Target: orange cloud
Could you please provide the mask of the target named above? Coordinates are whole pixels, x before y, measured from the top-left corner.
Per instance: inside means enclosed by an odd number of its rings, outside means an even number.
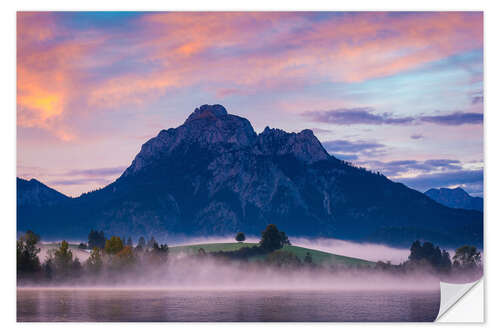
[[[61,139],[66,141],[73,139],[75,136],[59,125],[59,120],[67,111],[67,106],[77,92],[78,84],[82,74],[78,69],[80,62],[89,52],[95,46],[95,42],[87,43],[81,40],[71,39],[58,42],[57,38],[64,38],[66,33],[60,32],[55,28],[54,17],[49,13],[29,13],[19,12],[17,16],[17,123],[23,127],[37,127],[47,130]]]

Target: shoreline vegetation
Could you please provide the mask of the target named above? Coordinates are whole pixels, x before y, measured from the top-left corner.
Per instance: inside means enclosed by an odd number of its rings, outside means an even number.
[[[107,239],[102,231],[90,230],[88,242],[73,246],[64,240],[55,247],[41,244],[39,236],[30,230],[17,240],[17,277],[18,287],[89,287],[95,286],[123,288],[136,287],[170,289],[251,288],[315,289],[334,288],[344,289],[369,287],[374,288],[424,288],[427,282],[435,286],[438,281],[467,282],[476,280],[482,276],[482,265],[481,254],[475,247],[466,245],[458,248],[451,259],[448,252],[429,242],[413,241],[408,260],[398,265],[380,261],[375,262],[333,254],[292,245],[283,231],[270,223],[263,232],[259,243],[245,243],[245,235],[241,232],[236,235],[234,243],[216,243],[185,245],[170,247],[166,244],[159,244],[152,236],[148,241],[142,236],[134,246],[131,238],[113,236]],[[80,251],[91,252],[86,260],[82,262],[76,254]],[[41,247],[45,250],[45,260],[39,261]]]

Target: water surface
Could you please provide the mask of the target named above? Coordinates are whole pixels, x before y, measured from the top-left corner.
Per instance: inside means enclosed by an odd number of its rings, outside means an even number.
[[[433,321],[439,312],[440,296],[439,290],[427,291],[342,291],[335,290],[307,291],[259,290],[255,291],[213,290],[197,291],[174,290],[116,289],[79,289],[17,288],[17,320],[22,322],[29,321],[51,322],[56,321],[89,322],[102,321],[121,322],[125,321],[136,322],[150,321],[157,322],[208,322],[224,322],[247,321],[253,322],[312,321]]]

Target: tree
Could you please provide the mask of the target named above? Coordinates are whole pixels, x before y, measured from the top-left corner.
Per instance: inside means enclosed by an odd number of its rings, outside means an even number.
[[[287,235],[282,231],[280,232],[283,245],[291,245],[291,242],[289,240]]]
[[[78,247],[78,248],[83,250],[88,248],[86,244],[82,242],[81,242]]]
[[[138,241],[138,243],[137,247],[139,247],[143,249],[144,249],[146,244],[145,239],[143,236],[141,236]]]
[[[42,265],[42,270],[43,274],[46,279],[50,280],[53,278],[54,268],[53,258],[49,256]]]
[[[309,265],[313,263],[313,260],[311,254],[308,252],[307,252],[305,257],[304,258],[304,263],[309,264]]]
[[[152,236],[148,242],[147,244],[147,248],[153,248],[153,247],[156,242],[155,238]]]
[[[94,247],[89,257],[86,262],[86,265],[89,270],[94,273],[97,273],[101,271],[103,264],[102,256],[101,252],[102,250],[97,247]]]
[[[163,244],[159,245],[159,244],[155,242],[151,250],[147,252],[147,257],[151,263],[161,263],[166,261],[168,256],[168,253],[169,249],[167,244]]]
[[[435,246],[429,242],[425,242],[422,244],[418,241],[413,242],[410,248],[410,254],[408,258],[412,266],[419,265],[419,263],[426,263],[430,264],[433,268],[439,271],[449,271],[451,267],[451,262],[450,257],[448,252],[439,248],[439,246]]]
[[[40,249],[36,246],[40,239],[38,235],[33,232],[29,230],[24,235],[20,237],[16,244],[17,264],[17,272],[21,274],[25,274],[34,273],[40,271],[41,267],[40,262],[38,256]]]
[[[273,224],[269,224],[266,228],[262,233],[262,236],[260,242],[260,247],[270,252],[281,248],[285,245],[289,245],[291,244],[288,238],[284,232],[278,230],[278,228]]]
[[[81,274],[82,270],[82,266],[78,257],[75,257],[75,258],[72,263],[71,268],[71,272],[74,277],[79,277]]]
[[[443,250],[442,253],[441,264],[441,269],[444,271],[448,271],[451,269],[452,265],[452,263],[450,259],[450,255],[447,251]]]
[[[202,257],[206,256],[206,252],[203,248],[199,248],[197,252],[198,257]]]
[[[288,251],[275,251],[269,254],[268,254],[266,258],[266,262],[271,265],[283,268],[288,267],[297,267],[301,266],[301,262],[299,258],[294,254]]]
[[[415,261],[423,259],[422,250],[421,244],[419,240],[415,240],[417,241],[413,242],[410,248],[410,254],[408,258],[412,261]]]
[[[481,254],[475,246],[469,246],[465,245],[457,249],[453,258],[453,266],[463,268],[475,268],[479,266],[481,262]]]
[[[106,240],[104,249],[107,254],[114,255],[121,251],[124,248],[123,243],[120,237],[114,236],[113,236],[108,240]]]
[[[245,241],[246,238],[244,233],[242,232],[238,232],[235,238],[236,241],[241,242]]]
[[[119,251],[113,259],[113,266],[120,269],[123,268],[130,266],[135,262],[135,257],[133,251],[133,249],[129,246],[125,246]]]
[[[67,275],[71,269],[73,261],[73,256],[72,252],[69,248],[69,245],[67,241],[63,240],[60,245],[58,249],[54,253],[54,263],[57,274],[63,275]]]
[[[98,231],[92,229],[89,234],[88,237],[88,246],[91,250],[92,248],[97,247],[103,249],[105,246],[106,239],[103,231],[98,232]]]

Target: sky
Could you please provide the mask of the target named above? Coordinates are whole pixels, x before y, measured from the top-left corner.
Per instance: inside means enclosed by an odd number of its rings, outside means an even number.
[[[139,151],[142,144],[161,130],[179,126],[196,107],[205,104],[223,104],[229,112],[249,119],[258,134],[267,126],[296,132],[306,128],[311,129],[331,154],[359,166],[380,172],[391,179],[421,191],[434,187],[462,187],[472,195],[483,196],[483,16],[481,12],[235,12],[228,13],[162,12],[18,12],[17,17],[17,176],[28,179],[35,178],[63,193],[74,197],[106,185],[118,178]]]

